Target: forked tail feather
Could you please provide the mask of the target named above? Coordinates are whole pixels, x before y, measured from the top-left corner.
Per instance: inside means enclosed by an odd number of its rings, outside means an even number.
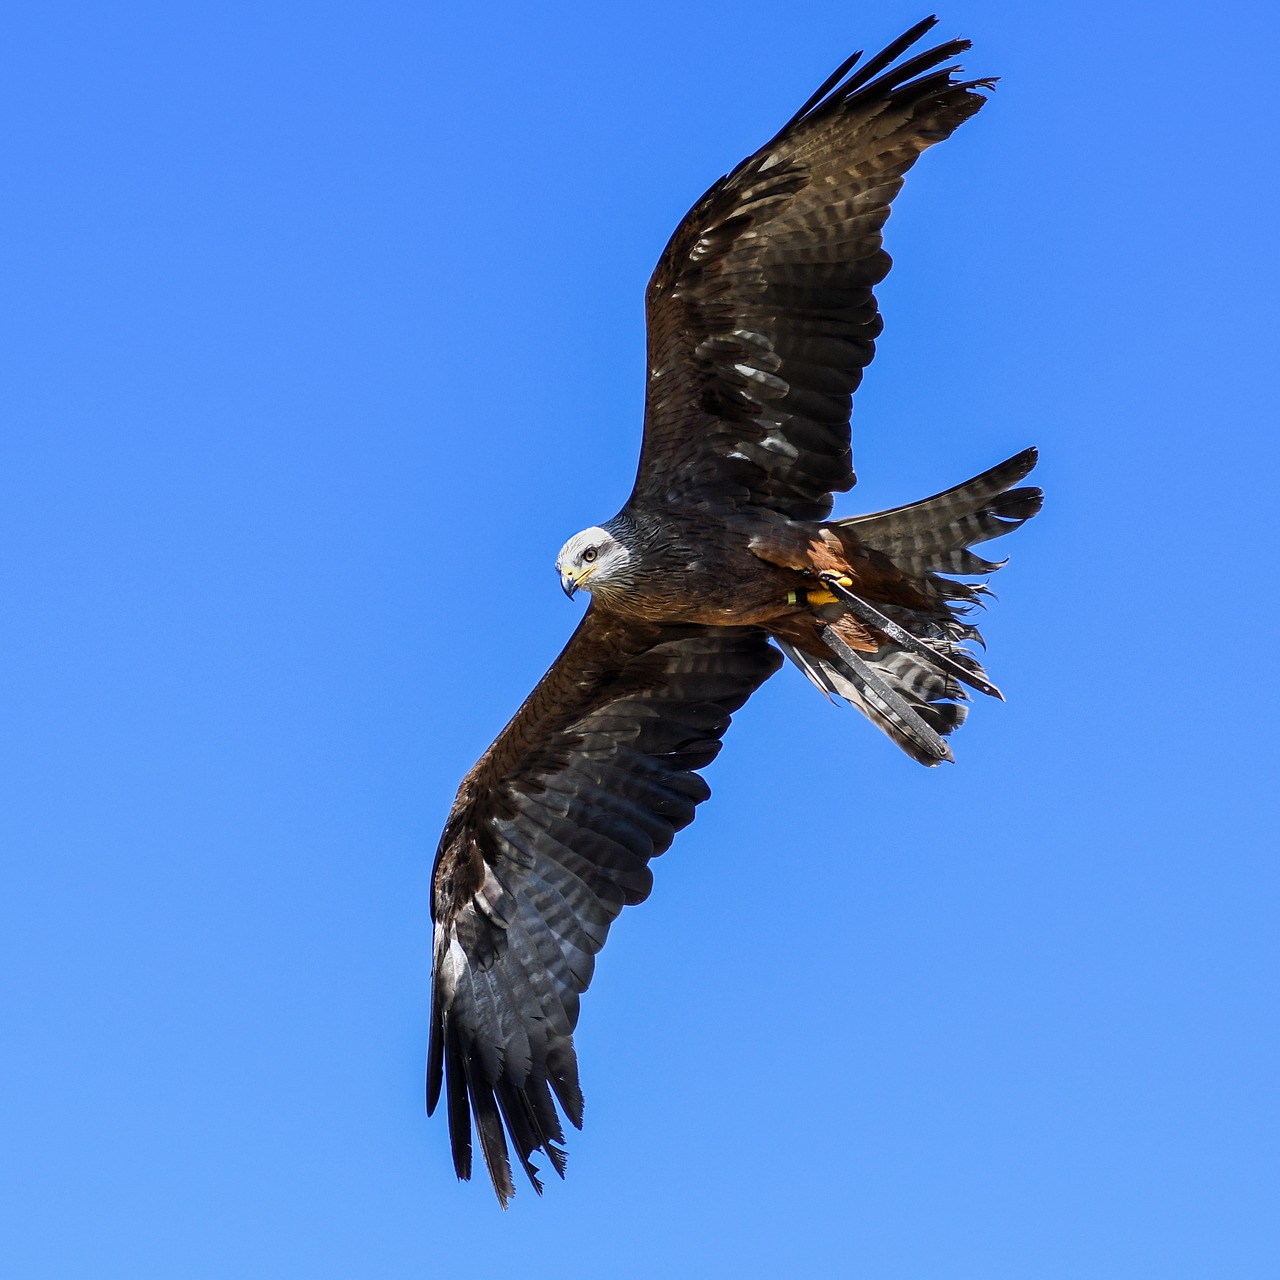
[[[882,639],[878,649],[856,654],[830,624],[820,630],[824,652],[811,652],[779,639],[780,647],[823,693],[840,695],[857,707],[916,760],[929,766],[954,757],[943,739],[965,720],[968,699],[965,685],[1002,698],[965,642],[983,643],[979,630],[966,618],[988,592],[983,584],[960,581],[951,575],[986,576],[1005,563],[987,561],[968,548],[1013,531],[1039,511],[1044,497],[1038,487],[1015,487],[1036,465],[1037,451],[1030,448],[965,483],[921,501],[887,511],[831,522],[854,557],[860,547],[884,554],[914,588],[920,605],[866,599],[827,574],[823,582],[860,624]]]

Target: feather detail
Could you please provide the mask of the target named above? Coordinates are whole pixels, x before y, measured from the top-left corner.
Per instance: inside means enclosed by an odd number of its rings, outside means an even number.
[[[471,1174],[472,1123],[495,1191],[504,1207],[512,1194],[511,1152],[536,1191],[543,1187],[533,1156],[541,1150],[557,1174],[564,1172],[563,1132],[554,1102],[575,1127],[582,1123],[582,1098],[572,1040],[581,994],[590,983],[597,954],[622,906],[645,898],[653,881],[648,864],[690,820],[710,790],[695,771],[713,759],[732,713],[782,660],[756,628],[626,627],[592,607],[568,647],[505,731],[464,782],[446,828],[433,877],[436,938],[427,1091],[429,1111],[446,1095],[456,1171],[461,1179]],[[479,850],[480,872],[470,869],[471,850]]]
[[[826,519],[833,495],[854,485],[849,430],[852,396],[873,356],[881,322],[872,290],[890,270],[881,233],[904,175],[923,150],[944,138],[982,107],[992,80],[959,81],[948,62],[968,48],[967,41],[953,39],[899,63],[898,59],[936,24],[930,17],[858,67],[860,54],[844,61],[776,136],[707,192],[677,228],[654,272],[647,295],[650,376],[641,459],[629,508],[653,508],[674,499],[694,503],[714,493],[722,506],[763,507],[796,520]],[[677,474],[686,481],[673,495],[669,479]]]

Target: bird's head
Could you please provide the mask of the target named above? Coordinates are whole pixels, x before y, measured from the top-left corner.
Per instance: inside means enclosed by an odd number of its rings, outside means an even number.
[[[577,534],[566,543],[559,553],[556,564],[563,590],[571,598],[579,588],[585,587],[589,591],[607,594],[611,587],[616,589],[625,577],[631,557],[629,549],[616,533],[604,527],[593,527]]]

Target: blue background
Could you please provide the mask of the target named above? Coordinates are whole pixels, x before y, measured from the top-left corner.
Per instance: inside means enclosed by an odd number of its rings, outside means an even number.
[[[716,797],[658,865],[654,897],[622,918],[602,958],[577,1037],[589,1110],[565,1182],[500,1214],[487,1185],[454,1182],[443,1120],[423,1117],[431,855],[457,782],[552,659],[581,613],[560,595],[551,562],[565,536],[614,512],[630,488],[642,407],[644,283],[670,231],[704,187],[772,133],[852,47],[878,48],[926,11],[917,3],[555,5],[46,3],[11,6],[0,30],[2,241],[0,996],[0,1269],[19,1277],[851,1275],[879,1280],[1279,1275],[1275,599],[1275,7],[1259,4],[955,3],[939,31],[974,38],[971,72],[1004,77],[989,108],[914,169],[888,228],[887,330],[854,412],[859,486],[844,514],[924,497],[1036,442],[1048,505],[1015,539],[987,625],[990,667],[1009,703],[979,705],[955,742],[958,765],[926,772],[787,669],[740,713],[710,777]]]

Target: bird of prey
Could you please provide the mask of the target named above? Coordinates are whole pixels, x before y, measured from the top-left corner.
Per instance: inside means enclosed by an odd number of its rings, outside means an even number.
[[[982,107],[993,80],[965,80],[952,60],[970,46],[958,39],[903,57],[937,21],[929,17],[867,61],[849,57],[770,141],[712,186],[683,219],[663,252],[647,289],[648,380],[641,452],[634,490],[618,515],[569,539],[556,564],[564,592],[592,595],[581,624],[543,679],[461,784],[440,841],[432,882],[433,977],[427,1088],[429,1114],[444,1096],[456,1173],[472,1174],[472,1120],[489,1176],[504,1208],[514,1189],[507,1138],[538,1192],[537,1151],[563,1176],[566,1155],[560,1113],[580,1128],[583,1105],[573,1041],[580,1001],[612,921],[651,891],[650,859],[664,852],[710,791],[698,772],[716,757],[732,714],[789,657],[822,692],[848,700],[922,765],[953,759],[945,739],[965,718],[966,688],[1000,696],[965,643],[981,639],[970,617],[985,588],[971,581],[998,568],[968,548],[1012,531],[1040,510],[1041,491],[1018,485],[1036,463],[1031,448],[950,491],[889,511],[832,520],[833,493],[851,489],[850,404],[882,327],[874,290],[890,268],[881,232],[907,169]]]

